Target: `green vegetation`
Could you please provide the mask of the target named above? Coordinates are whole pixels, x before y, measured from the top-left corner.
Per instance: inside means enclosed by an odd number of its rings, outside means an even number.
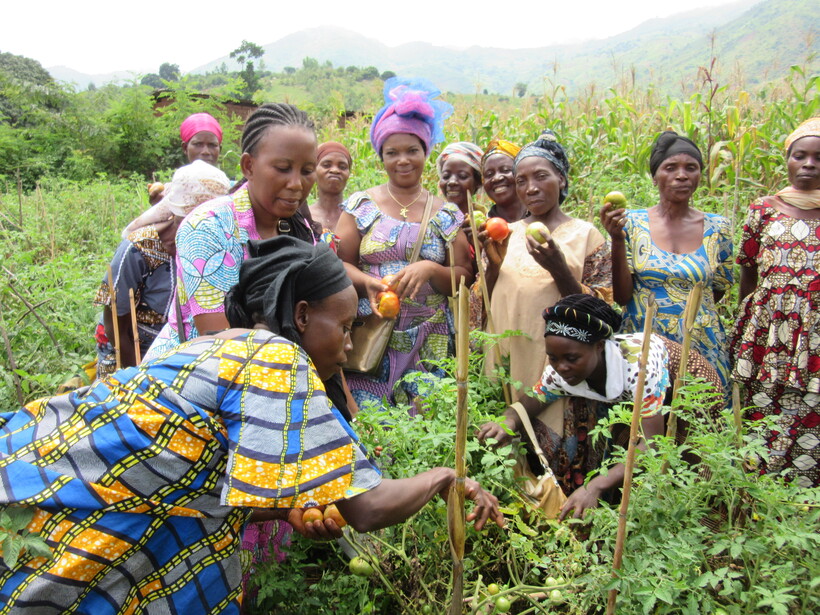
[[[608,589],[617,583],[621,592],[618,613],[812,613],[820,611],[820,565],[817,529],[820,517],[818,496],[743,471],[758,449],[747,433],[740,444],[733,430],[697,421],[693,409],[698,406],[696,384],[682,409],[695,423],[690,439],[710,471],[710,479],[699,480],[692,469],[680,464],[680,451],[667,441],[640,459],[622,576],[613,581],[610,570],[617,511],[604,507],[592,514],[592,525],[556,524],[529,518],[512,491],[506,453],[468,442],[469,470],[503,499],[510,527],[469,534],[464,608],[479,614],[507,606],[515,613],[599,613]],[[175,83],[174,101],[163,116],[154,115],[150,88],[134,84],[75,93],[10,72],[1,67],[0,76],[0,246],[4,280],[0,288],[0,323],[6,352],[0,359],[0,409],[12,410],[20,403],[46,395],[94,355],[92,298],[124,225],[147,206],[144,182],[154,173],[166,180],[179,161],[177,131],[180,119],[199,109],[215,113],[226,125],[223,166],[235,176],[237,131],[216,99],[197,99],[188,76]],[[786,175],[782,141],[802,119],[820,114],[820,76],[798,65],[781,78],[752,91],[718,81],[711,65],[681,98],[667,97],[627,79],[607,89],[570,97],[562,84],[549,82],[548,94],[539,97],[449,96],[456,109],[446,126],[447,141],[469,140],[483,145],[497,135],[522,144],[551,127],[567,147],[571,164],[570,195],[564,207],[571,215],[594,220],[603,194],[619,189],[634,207],[653,205],[657,196],[647,172],[650,145],[658,132],[669,127],[693,138],[705,151],[708,162],[695,205],[728,215],[739,229],[747,202],[784,186]],[[408,523],[357,541],[357,548],[376,570],[372,578],[353,576],[335,545],[309,545],[297,539],[284,565],[259,572],[260,599],[283,603],[297,595],[302,605],[281,606],[282,613],[318,612],[331,602],[338,613],[442,613],[449,597],[449,555],[444,506],[432,504]],[[357,427],[369,447],[383,446],[386,469],[395,477],[451,462],[455,384],[447,380],[425,395],[431,409],[422,417],[410,418],[404,409],[368,409],[359,416]],[[381,80],[370,70],[345,71],[361,86],[361,112],[340,125],[339,110],[351,108],[348,99],[305,99],[323,139],[337,139],[350,147],[354,160],[349,191],[382,182],[384,176],[368,142],[369,117],[380,104]],[[336,68],[306,61],[301,69],[260,77],[262,97],[273,86],[310,92],[312,75],[321,80],[337,73],[343,97],[357,96]],[[471,422],[475,426],[498,411],[499,403],[481,372],[476,354],[471,379]],[[0,520],[14,545],[36,549],[36,539],[18,534],[19,519]],[[225,73],[225,82],[210,92],[237,92],[243,83]],[[736,297],[728,296],[721,307],[727,320],[732,319]],[[438,183],[431,163],[424,181],[433,190]],[[670,474],[658,473],[664,459],[670,462]],[[710,516],[714,532],[699,522]],[[489,585],[495,583],[500,591],[491,597]]]

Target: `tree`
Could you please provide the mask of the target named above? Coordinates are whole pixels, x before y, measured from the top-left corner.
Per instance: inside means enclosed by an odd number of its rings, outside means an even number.
[[[385,81],[391,78],[396,76],[396,73],[392,71],[384,71],[381,75],[381,80]]]
[[[166,81],[178,81],[180,77],[180,70],[178,64],[163,63],[159,69],[159,77]]]
[[[295,68],[290,66],[285,66],[283,70],[285,74],[290,75],[294,74],[297,70]]]
[[[517,82],[514,87],[515,92],[519,98],[523,98],[525,96],[528,87],[526,83],[522,82]]]
[[[377,68],[373,66],[368,66],[362,70],[359,80],[371,80],[379,78],[379,73]]]
[[[150,73],[143,76],[140,82],[140,84],[156,89],[161,89],[165,87],[165,85],[159,75],[155,73]]]
[[[236,49],[229,53],[229,57],[236,60],[240,65],[244,64],[244,69],[239,72],[246,84],[245,94],[249,96],[259,89],[259,77],[256,73],[254,65],[254,60],[264,57],[264,49],[260,46],[246,40],[243,40],[242,44]]]

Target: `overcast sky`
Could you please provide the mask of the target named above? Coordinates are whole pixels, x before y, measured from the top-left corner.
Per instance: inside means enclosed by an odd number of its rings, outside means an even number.
[[[35,58],[45,67],[63,65],[91,75],[127,69],[138,73],[155,72],[163,61],[178,64],[184,73],[234,50],[245,39],[264,46],[288,34],[317,26],[332,25],[355,31],[393,47],[413,40],[458,47],[475,45],[511,48],[534,47],[616,35],[654,17],[664,17],[701,7],[728,4],[737,0],[691,0],[684,2],[649,0],[519,0],[515,2],[492,0],[434,0],[394,1],[374,0],[284,2],[280,0],[257,0],[180,2],[176,0],[79,0],[72,2],[49,0],[3,1],[0,51]]]

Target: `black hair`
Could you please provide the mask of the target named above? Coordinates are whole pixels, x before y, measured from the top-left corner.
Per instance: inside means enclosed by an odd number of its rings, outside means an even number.
[[[314,132],[315,126],[306,113],[295,106],[285,103],[266,103],[259,107],[249,116],[243,131],[241,146],[242,152],[253,155],[258,145],[268,128],[272,126],[299,126]]]
[[[555,307],[572,308],[581,312],[584,312],[599,319],[611,327],[614,332],[618,331],[622,322],[622,316],[617,312],[605,301],[593,295],[579,293],[564,297],[555,304]]]

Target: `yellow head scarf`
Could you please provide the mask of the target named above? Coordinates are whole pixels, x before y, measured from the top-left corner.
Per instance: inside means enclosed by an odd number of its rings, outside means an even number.
[[[482,158],[482,169],[487,159],[494,154],[503,154],[514,160],[521,149],[520,147],[508,141],[501,139],[495,139],[490,142]]]
[[[778,192],[777,196],[781,198],[784,202],[804,210],[820,209],[820,190],[804,191],[790,186]],[[820,117],[815,117],[807,120],[800,124],[785,140],[785,146],[787,153],[791,150],[792,145],[798,140],[805,137],[820,137]]]

